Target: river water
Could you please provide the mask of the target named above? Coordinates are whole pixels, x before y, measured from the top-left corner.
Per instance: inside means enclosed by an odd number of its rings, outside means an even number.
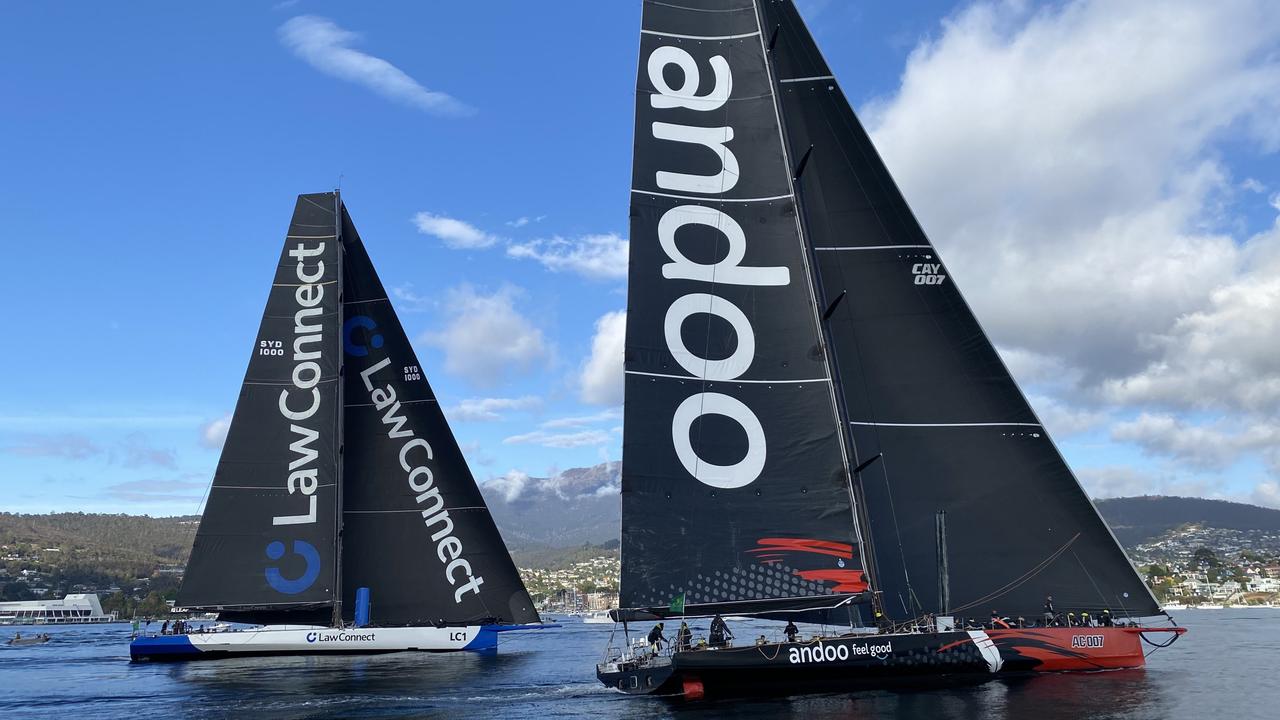
[[[997,680],[958,689],[832,694],[746,702],[670,703],[661,699],[626,697],[604,688],[594,678],[594,666],[607,642],[612,626],[568,623],[561,629],[504,636],[498,655],[402,653],[378,656],[255,658],[166,664],[128,662],[128,625],[39,628],[54,637],[46,646],[0,647],[0,718],[135,718],[148,717],[251,718],[415,718],[419,717],[600,718],[734,717],[739,718],[948,718],[1125,719],[1187,718],[1225,720],[1280,718],[1280,609],[1178,611],[1174,617],[1191,631],[1171,647],[1153,653],[1145,670],[1053,675]],[[754,622],[733,624],[739,638],[755,635]],[[778,623],[760,623],[762,630],[776,634]]]

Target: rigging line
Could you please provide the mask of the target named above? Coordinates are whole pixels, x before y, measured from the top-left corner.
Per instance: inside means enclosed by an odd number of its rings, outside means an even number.
[[[1097,593],[1104,607],[1108,604],[1105,595],[1095,581],[1088,569],[1075,552],[1072,549],[1071,553],[1073,557],[1084,572],[1089,581]]]
[[[958,613],[996,598],[1020,586],[1044,570],[1073,544],[1082,534],[1077,533],[1071,539],[1021,576],[989,594],[969,603],[953,608],[951,613]]]
[[[902,542],[899,523],[896,514],[896,510],[891,487],[888,477],[887,458],[883,453],[883,446],[880,442],[877,428],[877,445],[881,447],[880,464],[885,484],[894,530],[899,552],[906,589],[909,597],[915,603],[916,597],[911,584],[905,558],[905,553]],[[912,608],[907,608],[907,614],[914,615]]]

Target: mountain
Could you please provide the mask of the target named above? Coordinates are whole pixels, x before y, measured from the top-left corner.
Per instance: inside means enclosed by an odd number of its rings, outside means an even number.
[[[481,484],[482,492],[505,541],[511,549],[559,548],[580,546],[584,544],[602,544],[618,540],[621,527],[620,462],[610,462],[591,467],[570,469],[549,478],[536,478],[514,472]]]
[[[1127,548],[1155,539],[1169,530],[1190,523],[1231,530],[1259,530],[1280,532],[1280,510],[1227,501],[1188,497],[1153,496],[1099,499],[1094,503],[1121,543]]]

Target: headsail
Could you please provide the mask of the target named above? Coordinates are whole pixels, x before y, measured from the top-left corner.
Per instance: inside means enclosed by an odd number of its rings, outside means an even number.
[[[682,613],[747,612],[832,607],[866,591],[833,390],[815,308],[756,10],[748,0],[645,2],[637,90],[626,353],[621,607],[669,615],[675,597],[683,600]]]
[[[239,397],[177,602],[182,607],[241,611],[237,619],[253,620],[251,613],[270,612],[272,617],[284,619],[289,611],[314,610],[334,602],[336,555],[335,536],[338,454],[337,448],[339,343],[337,278],[341,267],[336,231],[336,196],[331,193],[299,196]]]
[[[912,214],[792,4],[785,0],[759,0],[765,30],[776,38],[771,53],[790,151],[809,156],[795,186],[824,301],[833,303],[829,330],[857,463],[883,453],[862,475],[872,539],[886,611],[897,619],[938,610],[934,524],[935,512],[947,510],[952,612],[1037,615],[1046,595],[1052,594],[1060,607],[1151,615],[1160,610],[1076,480],[970,310],[945,265]]]
[[[539,622],[532,603],[364,247],[344,207],[342,216],[344,261],[345,438],[343,512],[343,591],[349,620],[357,587],[371,589],[372,620],[375,625],[469,624],[480,621]]]

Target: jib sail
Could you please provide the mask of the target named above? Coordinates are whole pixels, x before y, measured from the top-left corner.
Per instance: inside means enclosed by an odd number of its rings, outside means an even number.
[[[762,37],[754,7],[746,0],[683,0],[679,3],[645,2],[637,88],[626,347],[621,607],[656,614],[738,613],[828,607],[847,602],[866,590],[835,397],[814,301]]]
[[[333,603],[336,578],[336,504],[338,488],[338,448],[337,444],[339,343],[337,282],[341,267],[334,194],[299,195],[265,309],[177,602],[181,607],[271,613],[272,617],[287,618],[289,612],[320,609]]]
[[[350,618],[356,588],[367,587],[371,590],[371,621],[376,625],[468,624],[482,621],[539,622],[532,603],[357,232],[343,208],[343,246],[345,251],[343,348],[345,353],[343,508],[343,584],[345,614]]]
[[[948,511],[951,612],[1038,616],[1046,595],[1053,595],[1059,607],[1149,615],[1160,610],[1075,478],[960,294],[957,284],[908,207],[791,2],[759,0],[764,28],[775,39],[771,57],[790,152],[807,158],[795,184],[808,241],[812,246],[821,301],[828,311],[837,381],[850,429],[854,464],[879,456],[861,475],[870,527],[864,527],[875,550],[878,589],[884,592],[884,610],[898,619],[939,610],[934,529],[935,512]]]

